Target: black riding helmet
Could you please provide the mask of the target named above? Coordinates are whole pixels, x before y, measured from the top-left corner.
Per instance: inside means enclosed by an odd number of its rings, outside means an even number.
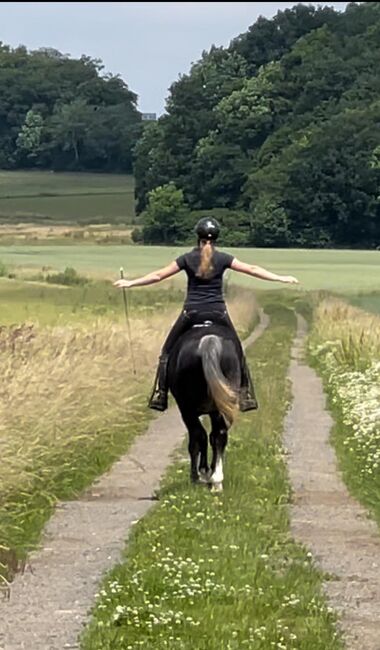
[[[219,235],[220,231],[220,225],[216,219],[208,217],[204,217],[199,220],[195,228],[195,232],[199,240],[207,240],[216,241]]]

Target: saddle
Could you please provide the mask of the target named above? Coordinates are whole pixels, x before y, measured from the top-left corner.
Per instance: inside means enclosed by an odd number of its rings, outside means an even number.
[[[224,317],[222,312],[214,310],[206,311],[208,312],[203,311],[200,313],[194,310],[189,312],[188,311],[188,315],[193,321],[191,328],[206,328],[210,327],[215,324],[224,324]]]

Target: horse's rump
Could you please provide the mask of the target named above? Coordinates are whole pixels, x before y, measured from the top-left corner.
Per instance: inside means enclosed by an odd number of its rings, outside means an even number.
[[[230,424],[233,419],[234,411],[237,405],[237,392],[240,386],[241,368],[241,361],[239,351],[228,327],[216,323],[207,327],[195,327],[185,332],[175,345],[169,359],[169,386],[180,408],[192,409],[199,414],[209,413],[215,410],[221,412]]]

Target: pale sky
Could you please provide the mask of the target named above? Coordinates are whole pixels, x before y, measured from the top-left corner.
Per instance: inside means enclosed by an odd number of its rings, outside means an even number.
[[[258,16],[272,17],[278,10],[293,7],[295,2],[56,2],[0,2],[0,39],[13,47],[22,44],[31,49],[51,47],[76,57],[84,54],[103,60],[105,71],[120,75],[139,96],[138,106],[141,111],[162,114],[170,84],[177,79],[179,74],[188,72],[191,64],[199,58],[203,50],[208,50],[212,44],[225,45],[255,22]],[[300,4],[327,5],[343,10],[348,2],[305,2]]]

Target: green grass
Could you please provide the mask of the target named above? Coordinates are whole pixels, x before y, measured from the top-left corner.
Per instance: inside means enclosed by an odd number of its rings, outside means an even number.
[[[350,296],[349,297],[350,302],[354,305],[366,311],[371,312],[376,314],[380,314],[380,292],[372,292],[368,294],[360,294],[354,297]]]
[[[380,527],[380,474],[378,470],[380,463],[378,455],[380,434],[373,435],[371,440],[364,441],[357,438],[358,430],[353,430],[346,418],[339,399],[329,384],[329,377],[319,366],[319,371],[324,381],[324,388],[328,398],[328,407],[334,419],[334,424],[331,434],[331,442],[338,458],[339,468],[342,473],[344,481],[352,494],[366,509],[374,518]],[[374,468],[374,457],[378,463]],[[365,389],[370,390],[369,384]],[[380,376],[377,374],[377,383]]]
[[[28,172],[11,172],[1,171],[0,176],[0,222],[15,223],[22,221],[57,223],[132,223],[134,218],[134,178],[126,175],[117,175],[78,173]]]
[[[0,278],[0,300],[1,308],[0,325],[7,325],[25,322],[37,322],[41,325],[54,325],[80,322],[91,322],[95,319],[105,317],[117,323],[125,319],[123,303],[121,292],[113,287],[112,283],[98,282],[90,283],[84,286],[54,286],[40,282],[24,282]],[[158,309],[163,309],[171,304],[180,304],[182,292],[170,285],[165,289],[161,287],[148,288],[129,296],[128,304],[132,315],[136,312],[143,312],[148,315]]]
[[[378,279],[380,272],[380,251],[347,251],[260,249],[231,249],[232,254],[245,261],[263,266],[278,273],[296,275],[300,281],[302,290],[325,290],[350,293],[375,291],[378,287]],[[18,265],[34,270],[46,266],[62,271],[68,266],[73,267],[80,273],[93,273],[118,276],[119,266],[124,266],[128,278],[148,272],[165,265],[185,250],[180,247],[160,247],[114,246],[101,247],[90,245],[61,246],[37,245],[30,246],[0,246],[0,258],[7,266]],[[278,283],[268,283],[240,274],[229,272],[229,281],[254,289],[279,288]],[[298,292],[298,287],[290,289]]]
[[[151,417],[146,405],[146,395],[150,389],[147,382],[140,384],[141,393],[134,399],[133,408],[127,412],[127,423],[113,423],[111,418],[107,427],[98,428],[89,435],[84,435],[72,438],[64,450],[51,450],[50,455],[45,454],[43,465],[36,464],[33,468],[34,479],[23,490],[7,496],[4,503],[0,497],[0,585],[2,575],[10,579],[16,571],[20,561],[24,560],[39,541],[43,527],[53,513],[56,503],[61,500],[75,499],[83,489],[91,484],[95,478],[107,471],[111,466],[128,448],[136,436],[145,430]],[[81,424],[79,420],[76,427],[80,429]]]
[[[83,286],[62,287],[0,279],[1,326],[27,322],[33,324],[33,340],[29,345],[20,338],[12,349],[12,333],[1,327],[0,336],[2,379],[1,393],[8,399],[16,419],[3,419],[0,443],[3,462],[0,481],[0,576],[11,577],[18,564],[38,542],[43,527],[58,500],[75,498],[82,489],[107,470],[116,459],[127,450],[134,437],[144,431],[152,414],[146,406],[147,396],[150,391],[156,354],[152,353],[138,372],[138,382],[132,376],[122,294],[110,284],[96,282]],[[147,337],[157,336],[157,357],[159,341],[165,337],[165,323],[169,326],[168,308],[179,306],[180,292],[146,288],[139,293],[130,309],[132,337],[136,358],[141,358],[141,348],[149,350],[153,347],[144,338],[143,330],[146,324]],[[55,378],[46,371],[46,385],[41,386],[39,373],[45,364],[57,374]],[[159,307],[162,329],[150,325],[150,316]],[[107,384],[108,396],[100,381],[94,379],[98,370],[102,382]],[[36,336],[42,345],[30,351]],[[7,445],[15,448],[7,463]],[[13,474],[16,466],[22,482],[18,483]],[[6,401],[1,401],[0,408],[9,414]],[[134,324],[133,316],[139,318],[139,332]],[[16,396],[15,400],[8,397],[12,388]],[[47,421],[54,430],[46,430]],[[83,377],[79,374],[84,363]],[[31,461],[32,444],[35,452]],[[13,388],[18,383],[20,390]]]
[[[256,343],[250,357],[256,381],[260,408],[258,412],[241,418],[239,425],[231,432],[225,467],[225,493],[213,498],[205,488],[193,488],[188,483],[189,462],[179,460],[169,470],[160,489],[160,501],[153,511],[136,525],[124,561],[114,568],[105,580],[93,613],[93,618],[82,639],[82,650],[113,650],[145,648],[161,650],[241,650],[245,648],[303,650],[337,650],[342,647],[321,591],[322,577],[314,567],[306,551],[292,540],[289,531],[289,490],[281,445],[282,428],[289,397],[286,375],[295,327],[294,313],[283,305],[280,294],[266,298],[266,308],[272,319],[270,328]]]

